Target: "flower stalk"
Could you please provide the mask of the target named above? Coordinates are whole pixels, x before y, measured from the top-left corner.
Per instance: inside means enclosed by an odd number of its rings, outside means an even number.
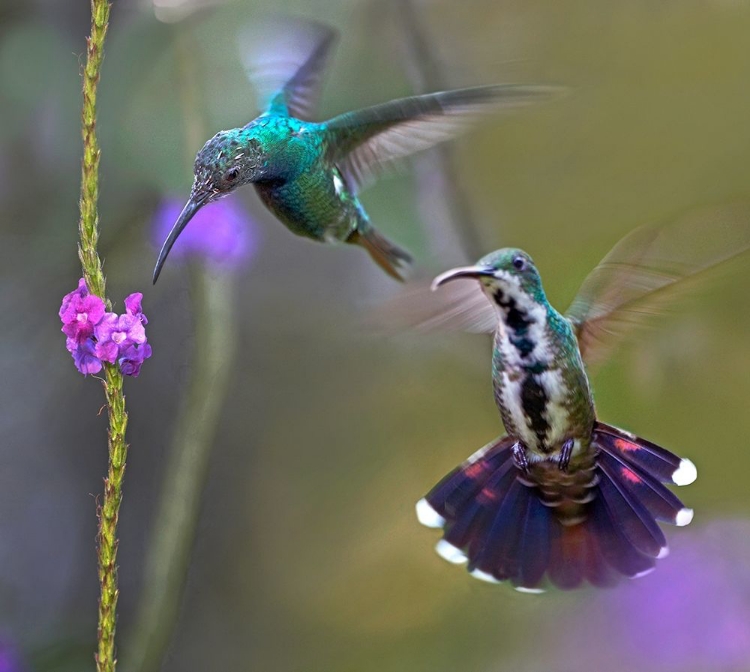
[[[116,365],[108,362],[104,364],[103,386],[108,410],[108,469],[104,484],[103,500],[97,506],[98,527],[97,542],[98,570],[100,589],[98,620],[96,662],[98,672],[114,672],[116,664],[115,651],[116,612],[118,597],[116,560],[118,547],[117,528],[127,453],[125,438],[127,419],[123,389],[123,377]],[[85,280],[90,292],[99,297],[110,307],[105,295],[106,284],[101,261],[97,250],[98,236],[98,185],[100,150],[96,134],[96,113],[97,91],[104,52],[103,48],[109,20],[110,6],[107,0],[91,0],[91,33],[87,40],[87,56],[83,74],[83,97],[82,120],[83,149],[78,250]]]

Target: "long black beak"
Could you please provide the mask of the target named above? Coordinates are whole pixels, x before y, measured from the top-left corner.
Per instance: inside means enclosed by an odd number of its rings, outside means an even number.
[[[208,200],[205,196],[191,196],[170,232],[161,249],[155,267],[153,275],[153,284],[155,284],[160,274],[162,268],[171,249],[179,236],[196,213]]]
[[[441,274],[434,279],[431,285],[431,290],[434,291],[442,285],[456,279],[465,278],[494,277],[494,270],[481,266],[468,266],[452,269]]]

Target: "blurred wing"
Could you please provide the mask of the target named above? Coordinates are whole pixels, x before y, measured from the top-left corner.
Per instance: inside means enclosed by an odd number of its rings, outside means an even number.
[[[358,191],[371,182],[388,163],[452,138],[483,116],[499,110],[520,107],[544,100],[562,92],[562,88],[546,86],[496,85],[441,92],[405,98],[337,116],[326,124],[331,133],[329,158],[344,172],[351,190]]]
[[[247,76],[257,91],[261,105],[266,110],[289,115],[305,120],[310,120],[316,109],[322,86],[323,76],[337,38],[337,32],[330,27],[310,21],[287,19],[277,19],[246,28],[239,36],[240,52]]]
[[[711,209],[691,214],[667,225],[640,227],[620,241],[585,280],[567,314],[574,326],[583,358],[589,365],[598,363],[605,359],[614,343],[630,330],[674,305],[684,291],[688,290],[710,270],[748,250],[750,246],[750,206],[745,204]]]
[[[417,280],[409,282],[398,295],[369,310],[366,324],[368,331],[388,334],[408,330],[429,331],[444,330],[454,330],[478,333],[490,333],[495,331],[498,321],[494,309],[475,280],[467,279],[445,284],[435,291],[431,291],[429,281]]]

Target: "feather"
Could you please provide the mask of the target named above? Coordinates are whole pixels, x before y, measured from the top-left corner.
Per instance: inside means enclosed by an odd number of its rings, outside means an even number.
[[[350,188],[356,193],[366,187],[390,162],[428,148],[454,137],[484,116],[494,111],[528,105],[548,98],[562,91],[560,87],[511,85],[496,85],[462,89],[408,97],[340,115],[326,122],[330,137],[329,159],[341,169]]]
[[[425,500],[431,508],[444,518],[455,519],[465,502],[476,496],[492,475],[504,465],[510,461],[512,455],[510,448],[515,441],[509,437],[503,437],[490,443],[446,476],[426,495]]]
[[[586,530],[583,524],[568,527],[561,525],[556,519],[551,527],[549,571],[549,577],[551,582],[558,587],[565,590],[578,587],[584,579],[585,567],[585,557],[584,553]]]
[[[550,528],[553,523],[551,510],[542,503],[538,495],[533,489],[526,487],[524,493],[527,504],[525,518],[521,524],[520,539],[518,549],[518,573],[514,580],[514,584],[518,587],[529,588],[536,588],[540,583],[549,564],[550,544]]]
[[[440,287],[439,291],[430,291],[430,281],[421,279],[407,282],[403,291],[391,298],[369,309],[363,323],[368,332],[391,334],[406,330],[415,330],[420,332],[437,331],[464,331],[474,333],[490,333],[495,331],[498,321],[496,311],[481,289],[477,282],[467,279],[446,284]]]
[[[478,569],[499,581],[517,577],[518,571],[518,553],[522,524],[525,519],[527,502],[523,496],[527,486],[522,485],[514,476],[504,492],[499,487],[494,493],[499,496],[494,500],[494,510],[489,524],[484,532],[480,552],[470,555],[469,571]]]
[[[609,471],[617,473],[620,483],[645,506],[648,511],[658,520],[680,526],[688,524],[692,519],[692,510],[684,507],[680,500],[657,480],[639,468],[614,455],[601,450],[598,459],[601,465]]]
[[[241,57],[247,75],[257,92],[260,104],[264,110],[280,114],[288,114],[297,118],[310,121],[316,110],[326,69],[338,36],[334,29],[312,21],[285,19],[268,20],[249,27],[240,33],[239,42]]]
[[[614,470],[610,471],[607,463],[600,463],[600,480],[598,486],[599,494],[608,510],[613,524],[617,526],[637,550],[646,555],[653,557],[663,556],[667,551],[667,544],[663,533],[651,514],[640,501],[636,498],[621,484],[617,474]]]
[[[615,343],[625,334],[675,304],[678,298],[709,270],[747,251],[750,246],[750,208],[746,203],[698,211],[666,225],[640,227],[621,240],[589,275],[584,281],[566,316],[573,323],[583,358],[589,366],[603,361]]]
[[[678,485],[686,485],[693,482],[697,475],[695,467],[689,459],[681,458],[653,443],[612,426],[597,421],[594,431],[594,440],[599,448],[630,465],[635,465],[660,482]]]

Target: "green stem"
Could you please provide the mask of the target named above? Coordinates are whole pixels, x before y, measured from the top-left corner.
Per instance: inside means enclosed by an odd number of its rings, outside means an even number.
[[[91,0],[91,35],[87,39],[87,59],[83,74],[83,98],[82,121],[83,150],[80,209],[79,232],[80,236],[79,253],[85,279],[90,291],[105,300],[105,279],[100,258],[97,251],[98,235],[98,181],[100,150],[96,134],[96,102],[101,63],[103,58],[103,46],[108,26],[110,4],[105,0]]]
[[[149,672],[158,670],[176,624],[182,592],[188,568],[214,436],[226,395],[236,342],[232,306],[233,277],[230,272],[213,277],[203,267],[191,270],[195,311],[195,350],[192,357],[193,369],[176,422],[176,427],[169,453],[159,510],[153,526],[135,635],[129,647],[128,669]]]
[[[118,597],[116,560],[118,545],[116,532],[122,495],[122,488],[127,452],[125,437],[127,422],[122,375],[114,364],[105,364],[103,383],[108,410],[109,429],[108,434],[108,469],[104,484],[103,502],[96,507],[99,524],[97,539],[98,573],[100,585],[96,662],[98,672],[114,672],[116,664],[115,647],[116,610]],[[100,150],[96,134],[96,102],[104,42],[108,26],[110,6],[106,0],[91,0],[91,35],[87,39],[87,59],[83,74],[83,92],[82,125],[83,149],[79,230],[79,254],[86,283],[90,291],[110,305],[105,296],[106,283],[101,260],[97,251],[99,233],[98,210],[98,185]]]

